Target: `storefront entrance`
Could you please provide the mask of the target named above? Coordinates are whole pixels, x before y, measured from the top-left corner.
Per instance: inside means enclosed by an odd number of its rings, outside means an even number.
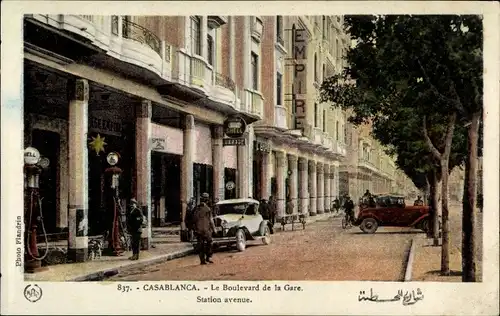
[[[181,182],[181,160],[182,156],[178,155],[156,152],[152,152],[151,157],[151,170],[152,174],[151,179],[152,183],[151,188],[152,212],[152,224],[155,226],[176,225],[180,224],[181,206],[180,192]]]
[[[37,129],[32,130],[32,141],[31,146],[35,147],[39,151],[41,156],[49,159],[49,166],[41,171],[39,181],[40,195],[42,199],[42,208],[44,224],[47,234],[53,234],[61,232],[57,227],[57,213],[60,207],[58,198],[59,186],[59,161],[60,139],[60,135],[54,132]]]

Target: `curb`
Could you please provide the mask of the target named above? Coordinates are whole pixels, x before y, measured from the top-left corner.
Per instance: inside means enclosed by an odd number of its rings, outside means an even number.
[[[140,267],[144,267],[158,263],[164,261],[168,261],[179,258],[187,256],[193,253],[195,249],[189,248],[180,250],[166,254],[160,256],[147,259],[143,261],[135,262],[128,262],[117,267],[104,269],[99,271],[86,274],[66,281],[74,282],[83,281],[100,281],[104,279],[118,274],[120,270]]]
[[[404,282],[408,282],[411,281],[412,275],[413,263],[415,255],[416,249],[416,242],[417,244],[416,238],[413,238],[411,241],[410,252],[409,250],[408,258],[406,266],[405,274],[404,278]]]

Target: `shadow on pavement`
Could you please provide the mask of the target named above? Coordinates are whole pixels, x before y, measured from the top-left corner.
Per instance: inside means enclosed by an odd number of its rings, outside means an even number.
[[[424,233],[422,232],[401,231],[384,231],[376,232],[373,234],[368,234],[361,231],[359,232],[352,232],[352,234],[367,235],[367,236],[370,235],[389,234],[393,234],[400,235],[411,234],[416,235]]]
[[[428,275],[432,275],[445,276],[443,275],[442,275],[440,270],[432,270],[434,271],[429,271],[424,274]],[[445,275],[448,276],[462,276],[462,271],[452,270],[449,275]]]

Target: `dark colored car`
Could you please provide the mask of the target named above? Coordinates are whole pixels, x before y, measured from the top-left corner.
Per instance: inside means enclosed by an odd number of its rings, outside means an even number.
[[[362,231],[366,233],[373,233],[381,226],[406,227],[414,227],[422,230],[426,232],[429,230],[431,219],[431,214],[429,206],[406,206],[404,196],[392,195],[378,195],[371,198],[373,199],[360,201],[359,212],[354,225],[359,226]]]

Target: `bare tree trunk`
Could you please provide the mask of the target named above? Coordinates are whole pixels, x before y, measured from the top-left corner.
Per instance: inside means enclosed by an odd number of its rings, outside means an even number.
[[[439,212],[439,184],[438,178],[435,171],[432,171],[431,181],[429,181],[430,186],[431,205],[430,205],[432,212],[432,230],[433,246],[439,246]]]
[[[471,123],[468,128],[468,155],[466,163],[463,200],[462,229],[462,282],[478,282],[476,264],[477,259],[476,246],[476,203],[477,189],[478,149],[479,127],[481,112],[474,112]]]
[[[449,176],[448,169],[449,164],[448,159],[441,159],[442,181],[441,187],[442,217],[442,245],[441,268],[441,273],[446,276],[450,275],[450,270],[449,261],[450,254],[449,250],[451,241],[450,242],[449,221],[448,194],[448,180]]]

